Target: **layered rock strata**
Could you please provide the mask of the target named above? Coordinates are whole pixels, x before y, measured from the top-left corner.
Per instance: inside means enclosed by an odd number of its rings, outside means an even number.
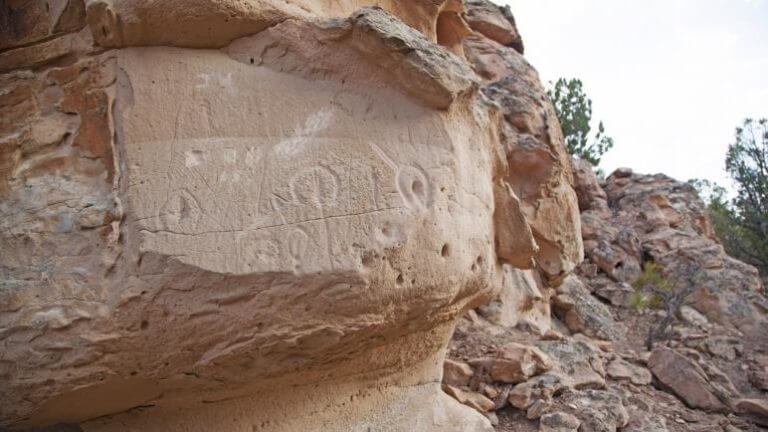
[[[557,120],[533,69],[521,56],[522,44],[508,12],[487,2],[429,1],[340,2],[193,0],[178,8],[147,0],[27,2],[12,0],[0,13],[0,283],[0,425],[16,428],[75,422],[85,431],[153,430],[489,430],[488,420],[440,391],[442,357],[458,316],[526,280],[531,286],[522,296],[548,313],[539,288],[563,279],[582,259],[577,199]]]

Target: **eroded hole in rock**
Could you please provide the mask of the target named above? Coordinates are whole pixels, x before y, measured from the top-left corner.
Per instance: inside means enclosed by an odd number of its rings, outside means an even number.
[[[375,256],[372,254],[364,254],[361,258],[361,262],[363,266],[367,267],[371,267],[375,265]]]
[[[447,243],[442,246],[441,251],[440,253],[442,257],[449,257],[450,255],[450,247],[448,243]]]
[[[424,197],[425,192],[425,188],[423,183],[419,180],[415,180],[412,184],[411,189],[415,196]]]
[[[404,282],[404,277],[402,273],[400,275],[399,273],[396,279],[396,283],[399,285],[402,285]]]

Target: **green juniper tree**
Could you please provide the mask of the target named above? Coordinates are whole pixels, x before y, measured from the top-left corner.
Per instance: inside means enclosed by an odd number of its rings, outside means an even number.
[[[723,232],[725,246],[734,256],[757,267],[764,277],[768,276],[768,119],[763,118],[759,120],[747,119],[736,130],[735,142],[729,146],[726,158],[726,169],[736,186],[736,196],[733,200],[731,208],[720,202],[714,203],[724,207],[720,212],[728,222],[735,222],[732,227],[727,227]]]
[[[614,140],[605,134],[605,129],[602,121],[598,123],[598,129],[594,136],[590,136],[592,115],[592,100],[585,95],[582,80],[560,78],[548,89],[547,93],[554,106],[564,135],[565,143],[570,154],[578,158],[586,160],[598,167],[602,156],[614,145]]]
[[[714,229],[726,250],[730,255],[757,267],[763,279],[768,281],[768,119],[757,120],[747,119],[736,129],[735,142],[729,146],[726,158],[726,170],[734,182],[736,197],[728,201],[725,188],[705,180],[694,179],[689,181],[697,190],[707,204],[710,217]]]

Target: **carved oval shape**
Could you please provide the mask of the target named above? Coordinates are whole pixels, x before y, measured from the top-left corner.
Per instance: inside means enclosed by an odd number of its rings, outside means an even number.
[[[414,166],[403,166],[398,169],[397,173],[396,182],[397,189],[405,204],[410,209],[416,211],[425,210],[431,206],[431,185],[426,174],[421,168]]]

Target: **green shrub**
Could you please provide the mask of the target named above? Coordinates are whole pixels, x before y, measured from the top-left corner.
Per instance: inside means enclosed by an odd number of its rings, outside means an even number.
[[[641,291],[636,289],[630,296],[629,301],[629,305],[633,310],[640,311],[644,310],[649,307],[650,301],[650,297]]]
[[[662,297],[648,289],[649,286],[666,293],[671,293],[674,289],[674,283],[665,277],[662,272],[659,264],[653,261],[646,261],[643,265],[643,271],[633,283],[632,285],[635,291],[630,297],[630,306],[636,310],[642,310],[647,308],[660,309],[664,308],[664,301]]]

